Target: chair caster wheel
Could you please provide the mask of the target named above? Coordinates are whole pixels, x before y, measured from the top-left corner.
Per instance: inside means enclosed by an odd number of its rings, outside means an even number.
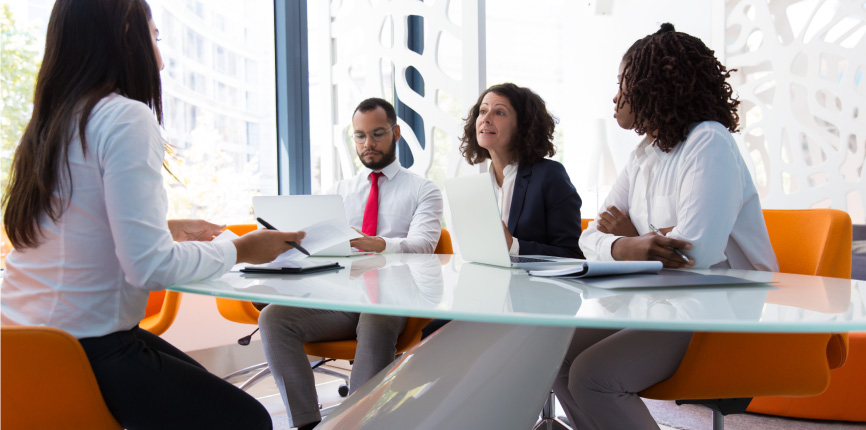
[[[342,397],[347,397],[349,393],[349,388],[347,385],[343,384],[344,385],[340,385],[338,389],[338,394]]]

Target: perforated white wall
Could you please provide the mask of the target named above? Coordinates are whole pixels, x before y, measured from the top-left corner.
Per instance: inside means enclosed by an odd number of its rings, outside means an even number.
[[[328,55],[321,61],[327,61],[330,72],[330,82],[325,82],[325,95],[329,120],[331,144],[322,151],[320,163],[320,188],[323,192],[338,179],[354,176],[356,153],[348,138],[351,116],[357,103],[368,97],[381,97],[392,101],[394,90],[401,101],[424,118],[424,130],[413,130],[403,120],[399,120],[403,137],[411,150],[414,160],[411,170],[424,176],[455,176],[461,165],[456,142],[462,132],[462,117],[476,99],[485,83],[483,44],[484,37],[483,0],[463,1],[335,1],[330,2],[326,23],[319,23],[329,31],[328,45],[311,45],[311,49],[327,49]],[[411,15],[423,18],[424,49],[420,54],[408,49],[408,20]],[[416,93],[407,83],[406,72],[411,67],[419,71],[424,83],[424,95]],[[440,171],[435,175],[430,170],[435,158]],[[417,138],[424,133],[426,144],[423,149]],[[322,7],[312,2],[309,7]]]
[[[744,155],[752,164],[753,175],[761,196],[763,206],[769,208],[832,207],[848,211],[855,223],[864,223],[866,196],[863,167],[866,155],[866,3],[862,0],[821,1],[807,0],[799,1],[729,0],[726,4],[726,66],[740,69],[732,82],[741,100],[741,133]]]

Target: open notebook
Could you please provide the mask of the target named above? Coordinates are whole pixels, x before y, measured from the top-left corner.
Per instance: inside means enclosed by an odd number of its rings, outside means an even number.
[[[663,264],[658,261],[593,261],[583,260],[566,265],[562,264],[554,268],[534,270],[530,270],[529,274],[533,276],[578,278],[602,276],[634,274],[654,274],[659,272],[663,268]]]

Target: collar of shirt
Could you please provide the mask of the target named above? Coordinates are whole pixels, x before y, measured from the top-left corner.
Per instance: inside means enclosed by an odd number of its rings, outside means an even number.
[[[497,184],[492,163],[489,167],[488,172],[490,175],[493,182],[494,186],[497,190],[507,188],[509,184],[513,183],[516,177],[518,165],[520,163],[514,162],[504,167],[503,172],[503,183],[501,187]]]
[[[398,174],[401,168],[400,162],[396,158],[394,161],[379,171],[390,181]],[[366,178],[369,182],[369,174],[374,171],[366,167],[362,167],[360,171],[362,177]]]
[[[636,152],[638,161],[641,161],[648,156],[653,155],[655,156],[656,161],[665,161],[671,154],[663,151],[654,144],[654,140],[647,135],[640,143]]]

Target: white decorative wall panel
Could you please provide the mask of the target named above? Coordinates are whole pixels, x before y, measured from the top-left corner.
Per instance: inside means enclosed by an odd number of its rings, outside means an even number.
[[[330,42],[327,46],[330,75],[328,95],[332,145],[321,157],[321,190],[326,190],[334,181],[355,175],[356,155],[349,138],[352,114],[358,102],[369,97],[380,97],[393,101],[394,90],[400,100],[423,118],[424,130],[412,130],[402,118],[397,122],[415,160],[411,170],[426,177],[435,161],[442,175],[454,177],[461,166],[456,141],[462,133],[462,119],[484,86],[483,34],[483,0],[470,1],[446,0],[345,1],[333,0],[330,5],[327,25]],[[420,55],[408,48],[408,22],[410,15],[423,18],[423,50]],[[417,94],[406,81],[406,70],[413,66],[424,79],[424,95]],[[418,137],[422,133],[427,144],[422,149]]]
[[[765,208],[832,207],[848,211],[855,223],[864,223],[864,207],[866,203],[866,184],[863,167],[866,156],[866,56],[866,0],[823,1],[811,0],[728,0],[726,6],[726,66],[739,69],[732,82],[742,102],[740,110],[744,156],[750,163]]]

